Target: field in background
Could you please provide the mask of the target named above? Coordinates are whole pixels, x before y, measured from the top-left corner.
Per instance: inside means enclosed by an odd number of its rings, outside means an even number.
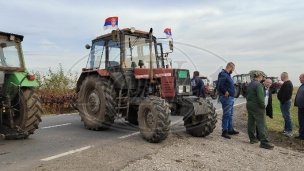
[[[41,97],[42,102],[42,106],[44,114],[57,114],[75,112],[73,108],[74,102],[77,97],[75,91],[76,84],[78,79],[78,73],[76,72],[65,74],[61,64],[59,64],[56,73],[50,69],[45,73],[37,71],[32,71],[35,75],[39,85],[36,90]]]
[[[280,103],[278,99],[277,98],[277,94],[273,94],[273,119],[266,117],[267,127],[269,132],[272,133],[272,139],[276,141],[281,141],[276,143],[281,143],[287,145],[291,148],[295,147],[296,146],[304,146],[304,142],[300,140],[297,140],[292,137],[287,137],[279,133],[281,131],[284,129],[284,121],[280,108]],[[296,93],[299,87],[295,87],[293,93],[291,107],[290,111],[291,115],[292,122],[293,128],[293,132],[294,136],[298,136],[299,125],[298,122],[298,111],[297,107],[294,106],[294,101]]]

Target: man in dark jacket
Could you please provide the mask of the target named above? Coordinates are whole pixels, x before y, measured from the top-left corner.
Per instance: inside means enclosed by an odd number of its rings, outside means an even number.
[[[219,98],[220,103],[221,101],[223,111],[222,122],[222,135],[224,138],[231,139],[230,135],[240,134],[239,133],[238,131],[234,130],[233,121],[233,108],[234,102],[235,90],[234,83],[231,77],[231,73],[235,70],[235,65],[231,62],[229,62],[226,67],[226,69],[224,69],[220,72],[218,76],[217,87]]]
[[[200,77],[199,79],[199,73],[198,71],[194,71],[193,76],[192,80],[191,78],[191,83],[193,94],[194,95],[198,97],[201,97],[206,98],[205,94],[205,90],[204,83],[201,79]]]
[[[281,80],[284,81],[277,95],[278,98],[280,102],[280,109],[281,109],[284,120],[284,130],[280,132],[287,136],[290,137],[292,136],[292,122],[290,116],[291,99],[293,90],[293,85],[291,81],[290,81],[288,77],[288,73],[284,72],[281,75]]]
[[[257,126],[259,134],[260,146],[262,148],[268,149],[272,149],[275,147],[274,146],[270,144],[267,138],[266,133],[265,111],[265,97],[264,86],[260,83],[263,78],[266,75],[261,71],[254,70],[252,74],[253,74],[254,79],[248,84],[247,89],[246,101],[247,100],[246,106],[248,113],[248,122],[247,126],[248,134],[250,141],[250,143],[255,144],[253,143],[258,143],[258,139],[255,135],[255,127]]]
[[[294,137],[294,138],[302,140],[304,140],[304,73],[300,75],[299,79],[301,83],[301,85],[298,90],[295,99],[295,106],[299,107],[298,108],[298,114],[299,130],[299,136]]]

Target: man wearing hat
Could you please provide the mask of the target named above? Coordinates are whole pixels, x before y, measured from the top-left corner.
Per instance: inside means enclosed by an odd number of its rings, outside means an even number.
[[[267,138],[266,134],[266,130],[265,105],[265,94],[263,85],[260,82],[262,81],[263,77],[266,77],[266,75],[263,71],[255,70],[254,70],[249,73],[250,75],[253,79],[249,84],[247,87],[247,94],[246,98],[247,102],[246,106],[248,113],[248,122],[247,126],[248,134],[250,141],[251,144],[258,143],[258,140],[255,134],[256,125],[258,130],[259,134],[260,146],[262,148],[268,149],[272,149],[275,147],[274,146],[270,144]]]

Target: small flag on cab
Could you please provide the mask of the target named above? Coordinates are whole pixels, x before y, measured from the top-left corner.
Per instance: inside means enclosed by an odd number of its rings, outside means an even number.
[[[166,28],[164,31],[165,35],[166,33],[167,38],[172,38],[172,35],[171,28]]]
[[[118,27],[118,17],[114,16],[115,17],[109,17],[105,19],[104,28],[104,30],[109,29],[117,29]]]

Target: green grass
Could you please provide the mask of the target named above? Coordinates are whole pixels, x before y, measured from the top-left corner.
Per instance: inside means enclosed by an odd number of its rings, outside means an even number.
[[[273,103],[272,101],[273,109],[273,119],[267,117],[267,121],[266,119],[268,130],[271,131],[278,132],[283,130],[284,126],[284,120],[282,116],[282,113],[280,109],[280,103],[278,99],[277,98],[277,94],[273,94]],[[294,88],[292,99],[292,102],[290,111],[293,127],[293,134],[298,135],[299,124],[298,123],[298,111],[297,107],[294,106],[294,101],[295,95],[298,89],[299,88]]]

